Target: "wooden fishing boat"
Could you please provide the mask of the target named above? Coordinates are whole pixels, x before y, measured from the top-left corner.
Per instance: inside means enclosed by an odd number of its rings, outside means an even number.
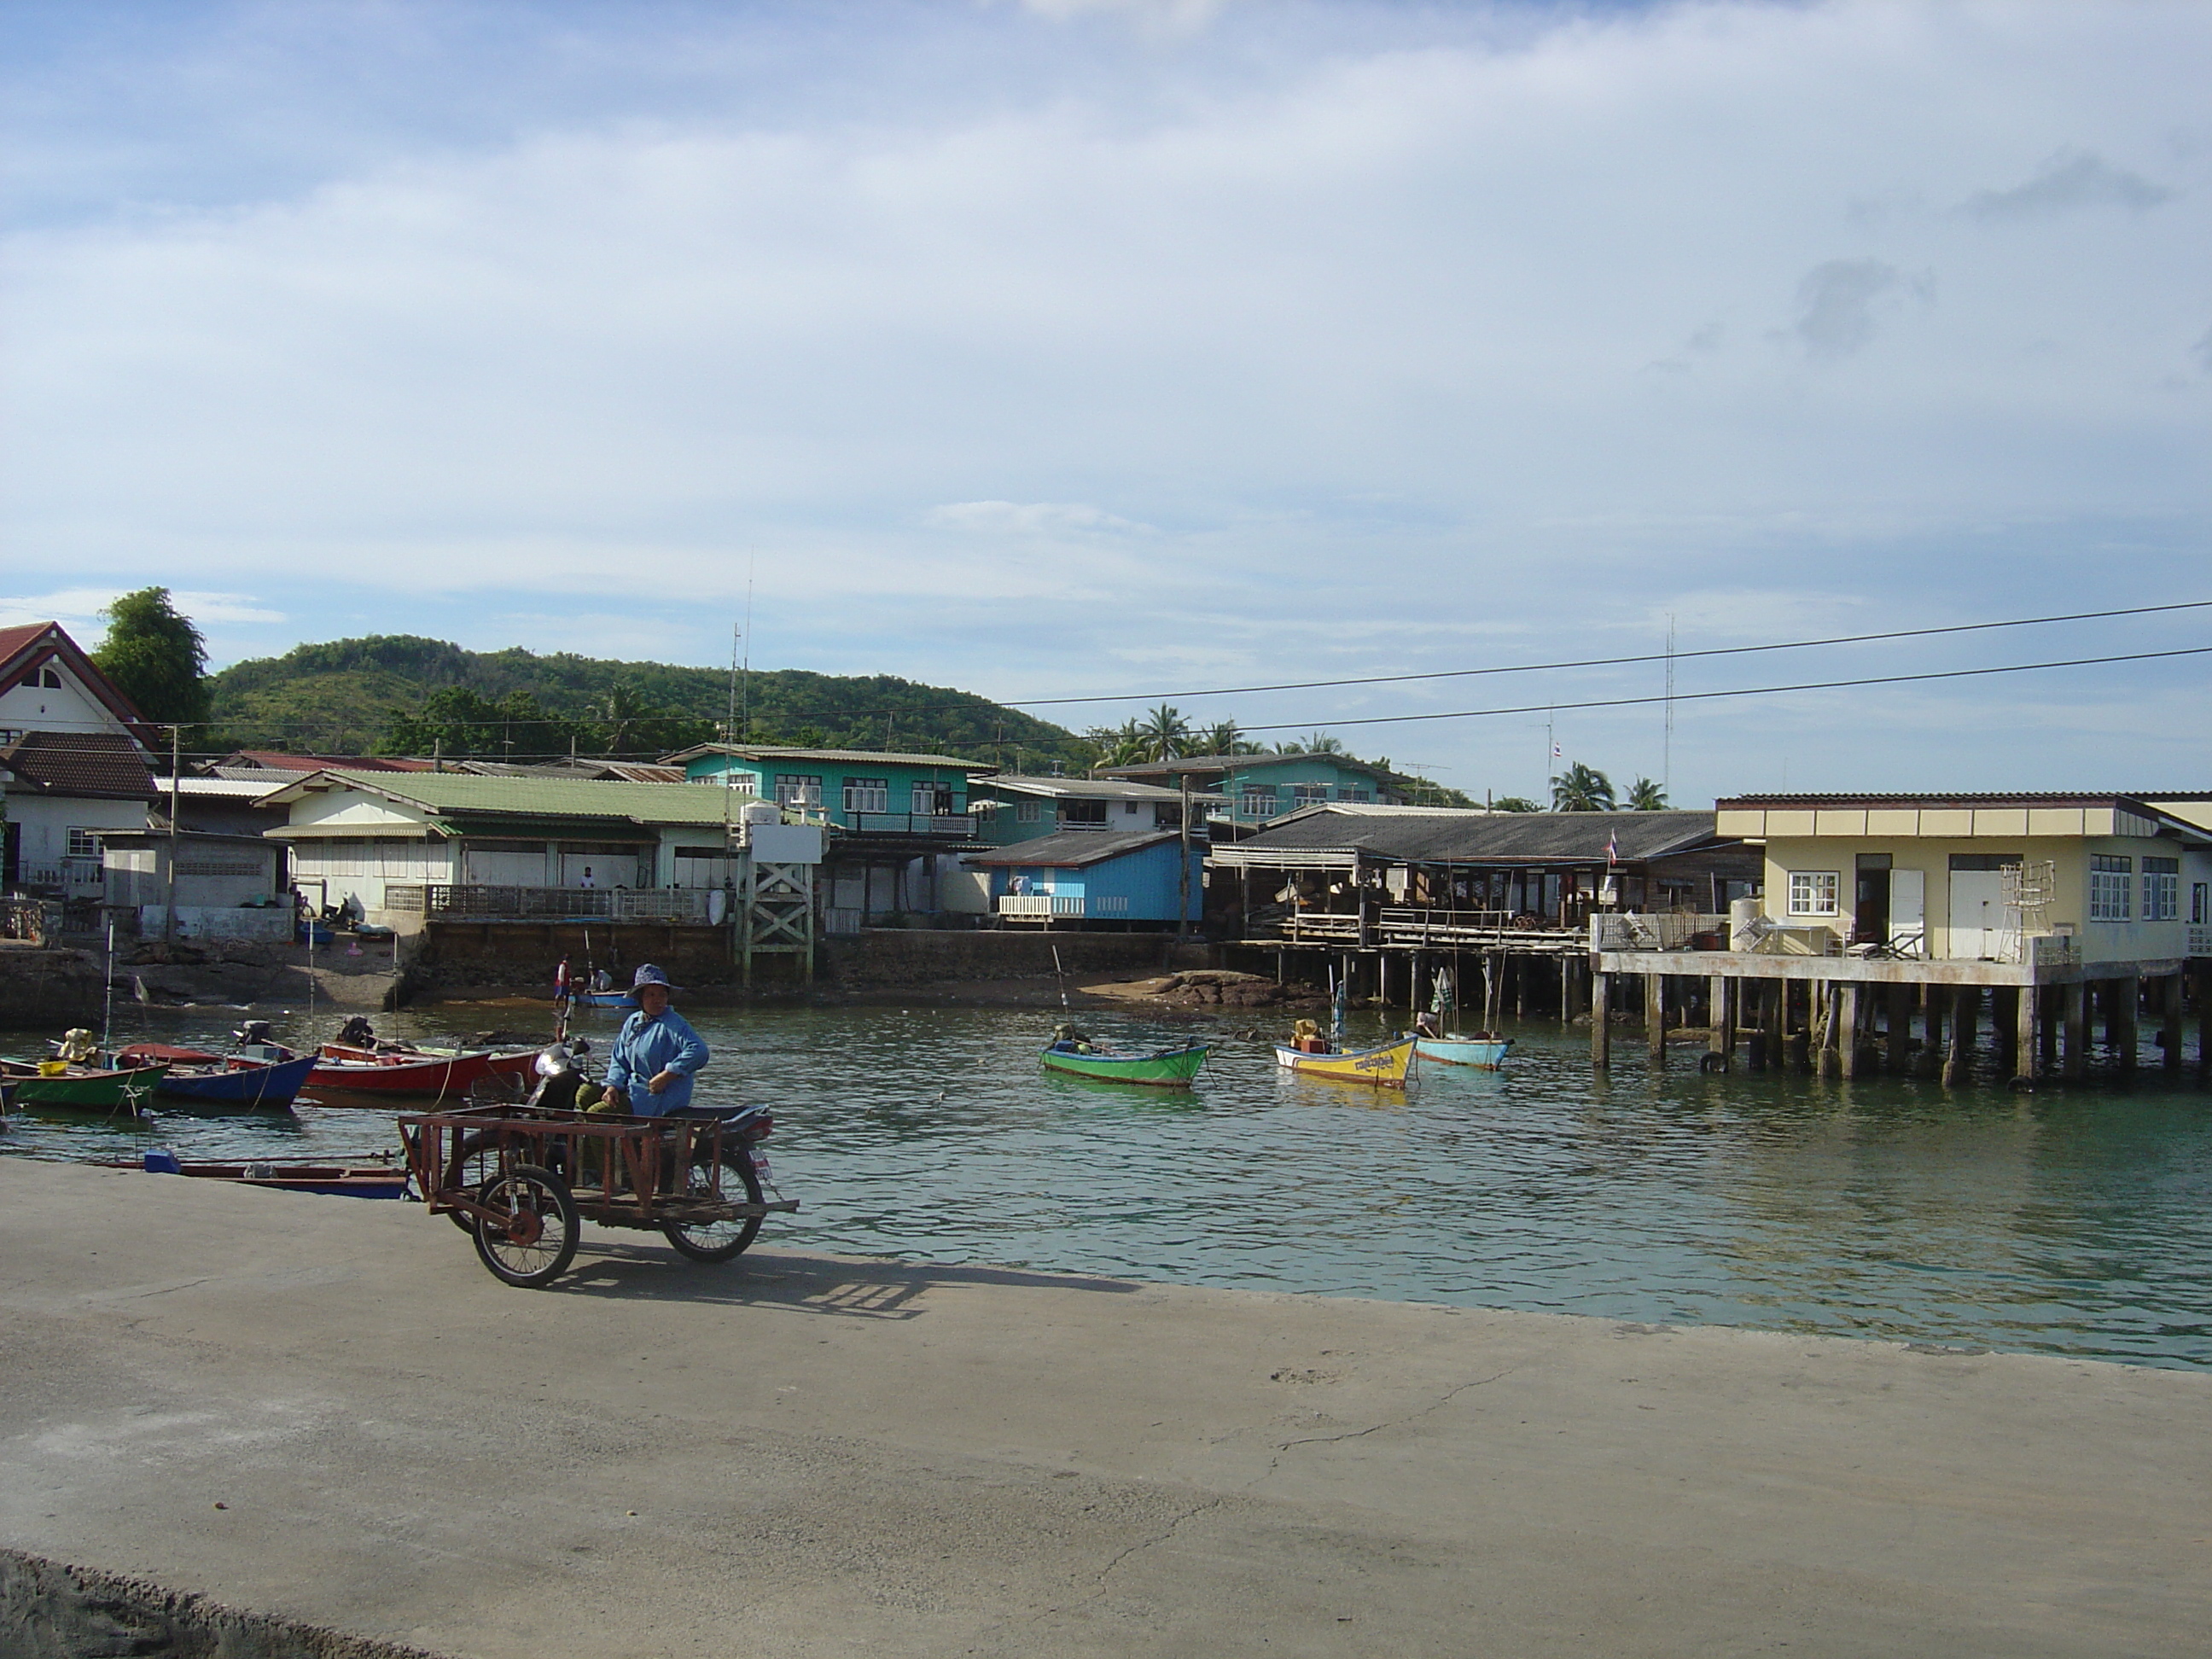
[[[1274,1045],[1278,1065],[1297,1074],[1389,1088],[1405,1088],[1413,1068],[1416,1041],[1409,1036],[1390,1043],[1364,1049],[1315,1052],[1282,1044]]]
[[[115,1159],[93,1160],[101,1166],[221,1181],[278,1190],[398,1200],[405,1195],[409,1171],[404,1167],[390,1164],[343,1165],[289,1160],[228,1162],[179,1159],[167,1152],[156,1150],[145,1152],[143,1161]]]
[[[1423,1059],[1488,1070],[1502,1069],[1512,1040],[1478,1033],[1471,1035],[1449,1034],[1433,1036],[1424,1035],[1416,1037],[1418,1054]]]
[[[325,1044],[307,1077],[311,1087],[359,1093],[447,1097],[465,1093],[479,1080],[497,1076],[526,1079],[539,1050],[534,1048],[508,1054],[489,1051],[357,1048],[339,1044]]]
[[[574,1006],[605,1010],[622,1010],[636,1006],[629,992],[611,990],[572,992],[567,1000]]]
[[[130,1115],[140,1115],[167,1068],[163,1065],[112,1069],[70,1064],[56,1071],[47,1063],[0,1059],[0,1091],[3,1091],[5,1104],[28,1109],[47,1109]]]
[[[118,1052],[118,1063],[130,1067],[161,1063],[167,1067],[155,1090],[161,1100],[182,1103],[186,1109],[234,1110],[288,1109],[317,1061],[313,1055],[299,1056],[273,1047],[255,1053],[227,1054],[153,1043],[136,1044]]]
[[[1057,1042],[1042,1051],[1041,1062],[1048,1069],[1097,1080],[1160,1087],[1189,1087],[1211,1051],[1207,1046],[1196,1045],[1135,1054],[1096,1049],[1086,1044]]]

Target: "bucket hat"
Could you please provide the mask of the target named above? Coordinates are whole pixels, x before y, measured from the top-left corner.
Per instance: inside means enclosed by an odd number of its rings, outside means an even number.
[[[631,992],[633,997],[637,990],[649,984],[659,984],[672,993],[685,988],[671,982],[662,969],[653,963],[644,963],[635,970]]]

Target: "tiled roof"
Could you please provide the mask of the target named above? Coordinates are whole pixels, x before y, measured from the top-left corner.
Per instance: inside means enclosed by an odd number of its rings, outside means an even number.
[[[96,798],[151,799],[156,793],[155,781],[142,756],[129,738],[112,732],[31,732],[0,751],[0,765],[9,773],[10,787],[26,787],[44,794]]]
[[[83,686],[119,722],[131,729],[143,741],[150,741],[154,734],[135,707],[58,623],[50,621],[0,629],[0,684],[19,671],[49,659],[58,659]]]
[[[934,754],[799,748],[712,743],[697,745],[662,757],[665,763],[676,764],[702,755],[720,754],[747,760],[817,762],[858,764],[898,764],[950,769],[971,773],[988,773],[994,769],[989,763]]]
[[[1066,831],[1018,842],[983,854],[963,855],[963,861],[973,865],[1005,866],[1078,867],[1098,863],[1122,854],[1179,839],[1176,830],[1153,831],[1136,833]],[[1194,850],[1203,850],[1203,842],[1194,844]]]

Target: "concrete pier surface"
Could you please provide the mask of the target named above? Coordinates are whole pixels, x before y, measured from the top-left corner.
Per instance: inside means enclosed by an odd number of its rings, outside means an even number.
[[[2185,1655],[2212,1641],[2212,1380],[2196,1374],[1762,1334],[830,1259],[764,1250],[722,1267],[685,1265],[656,1239],[590,1228],[576,1268],[552,1291],[506,1289],[482,1270],[462,1233],[414,1206],[299,1196],[0,1158],[0,1546],[346,1633],[484,1659],[757,1655]]]

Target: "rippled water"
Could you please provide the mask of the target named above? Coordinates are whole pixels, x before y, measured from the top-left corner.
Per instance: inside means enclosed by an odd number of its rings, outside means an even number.
[[[769,1242],[909,1258],[989,1262],[1188,1282],[1898,1338],[2212,1368],[2212,1097],[2146,1073],[2022,1097],[1991,1086],[1947,1094],[1932,1084],[1703,1076],[1686,1064],[1650,1079],[1635,1045],[1617,1043],[1613,1079],[1592,1080],[1585,1038],[1531,1022],[1503,1075],[1431,1066],[1406,1097],[1282,1076],[1264,1043],[1225,1037],[1191,1093],[1086,1083],[1041,1072],[1035,1060],[1051,1018],[1038,1012],[915,1008],[693,1012],[718,1060],[702,1077],[703,1100],[776,1103],[775,1176],[803,1211],[770,1223]],[[390,1113],[303,1104],[294,1119],[197,1118],[166,1113],[143,1128],[13,1119],[0,1151],[36,1157],[127,1156],[154,1144],[191,1156],[348,1156],[393,1145]],[[386,1017],[387,1033],[545,1020],[542,1008]],[[129,1036],[190,1041],[219,1032],[229,1015],[142,1012]],[[1093,1031],[1138,1040],[1172,1034],[1138,1018],[1085,1014]]]

